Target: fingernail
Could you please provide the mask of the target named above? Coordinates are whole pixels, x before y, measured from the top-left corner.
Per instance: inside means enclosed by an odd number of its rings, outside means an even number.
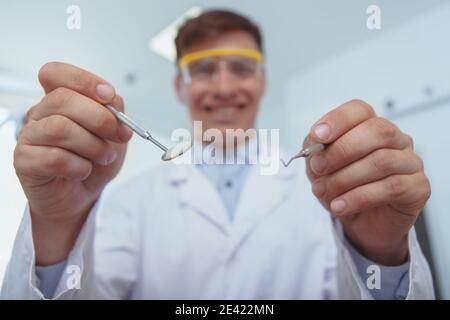
[[[331,131],[329,125],[325,124],[318,124],[314,130],[315,135],[320,139],[322,140],[326,140],[330,137]]]
[[[326,191],[326,188],[324,183],[320,182],[317,182],[312,185],[312,190],[314,194],[318,197],[320,197],[324,195]]]
[[[346,201],[342,199],[337,199],[339,200],[333,200],[330,205],[331,209],[333,212],[334,213],[339,214],[343,212],[347,206],[347,205]]]
[[[99,84],[98,86],[97,84],[96,90],[99,97],[103,99],[108,101],[113,99],[115,95],[115,91],[114,90],[110,85],[104,84]]]
[[[107,156],[106,165],[108,165],[115,161],[117,157],[117,152],[114,150],[110,150],[109,152],[108,150]]]
[[[326,158],[324,156],[320,155],[313,155],[310,161],[311,170],[312,169],[314,173],[319,174],[323,172],[326,168],[328,163]]]

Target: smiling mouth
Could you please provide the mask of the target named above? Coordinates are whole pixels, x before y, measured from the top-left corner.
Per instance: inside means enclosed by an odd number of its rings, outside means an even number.
[[[215,122],[222,123],[229,123],[235,121],[240,111],[244,109],[246,105],[242,104],[236,104],[238,105],[231,106],[227,106],[215,107],[207,106],[204,108],[205,110]]]

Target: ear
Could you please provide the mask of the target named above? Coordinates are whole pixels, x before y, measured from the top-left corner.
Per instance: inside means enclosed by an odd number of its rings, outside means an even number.
[[[187,89],[185,84],[180,73],[181,72],[177,72],[177,75],[175,76],[174,83],[175,90],[177,97],[181,104],[186,105],[188,104]]]

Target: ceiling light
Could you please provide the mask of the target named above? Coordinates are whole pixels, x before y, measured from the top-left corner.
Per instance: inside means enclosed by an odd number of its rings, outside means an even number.
[[[191,8],[179,17],[167,27],[149,41],[149,47],[151,51],[168,60],[175,63],[176,55],[176,50],[174,42],[179,27],[183,24],[185,20],[199,16],[202,12],[202,7],[196,6]]]

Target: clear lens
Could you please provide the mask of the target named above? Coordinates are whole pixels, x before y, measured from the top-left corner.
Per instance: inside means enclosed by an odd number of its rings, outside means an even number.
[[[189,76],[191,80],[207,80],[212,79],[217,72],[218,66],[216,59],[210,58],[206,58],[208,59],[203,59],[192,62],[187,65],[187,69]]]
[[[260,69],[261,63],[255,59],[238,56],[228,56],[226,57],[210,57],[197,60],[192,62],[185,66],[183,72],[186,76],[185,80],[194,81],[211,81],[216,79],[223,65],[232,77],[237,80],[242,80],[256,76]]]

